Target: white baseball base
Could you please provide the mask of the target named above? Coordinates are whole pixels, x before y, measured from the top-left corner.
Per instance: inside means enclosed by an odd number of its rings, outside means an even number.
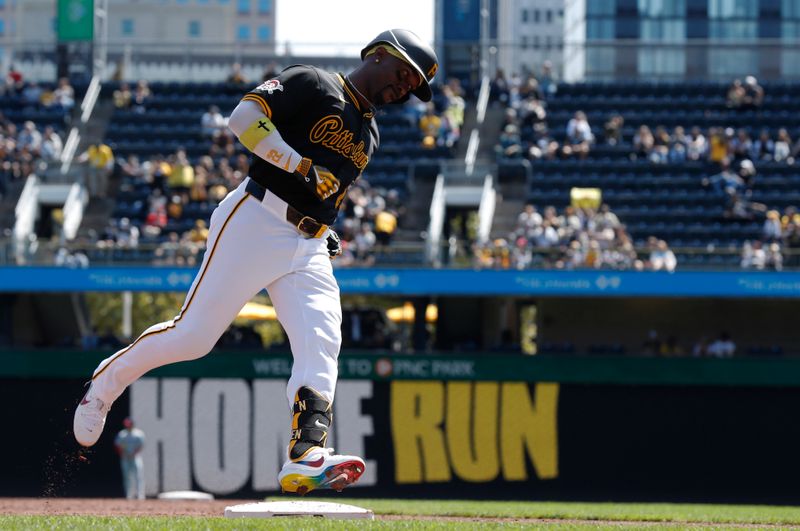
[[[260,518],[283,517],[318,517],[336,519],[374,519],[374,511],[351,505],[318,501],[279,501],[275,502],[263,502],[243,504],[226,507],[224,515],[227,518]]]
[[[213,500],[214,496],[209,493],[194,491],[170,491],[168,492],[163,492],[158,494],[157,498],[164,500]]]

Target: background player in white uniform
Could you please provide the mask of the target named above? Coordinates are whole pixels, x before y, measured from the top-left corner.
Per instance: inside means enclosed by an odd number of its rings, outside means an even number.
[[[120,457],[120,462],[124,489],[127,499],[145,499],[145,484],[142,457],[141,453],[144,447],[145,435],[143,431],[135,427],[132,419],[128,417],[123,420],[124,429],[117,434],[114,442],[115,448]]]
[[[362,63],[347,75],[330,73],[310,66],[293,65],[244,96],[230,117],[229,127],[253,155],[248,178],[213,211],[204,259],[179,314],[172,320],[151,326],[130,345],[101,362],[74,416],[74,434],[80,445],[91,446],[99,439],[109,407],[125,388],[149,370],[170,363],[200,358],[209,352],[246,302],[265,287],[289,339],[294,361],[286,393],[293,412],[289,458],[278,477],[284,491],[304,493],[322,487],[339,490],[356,481],[365,470],[360,457],[336,455],[325,445],[332,418],[331,409],[338,372],[337,360],[341,342],[341,309],[338,289],[329,260],[341,252],[338,237],[328,226],[334,222],[348,186],[358,178],[380,142],[374,116],[376,106],[407,100],[411,92],[424,101],[431,100],[430,82],[439,66],[433,49],[407,29],[381,32],[361,53]]]

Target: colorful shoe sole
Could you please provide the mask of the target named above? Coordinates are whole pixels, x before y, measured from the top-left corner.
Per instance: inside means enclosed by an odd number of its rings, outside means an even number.
[[[355,461],[347,461],[337,465],[333,465],[317,476],[308,476],[300,474],[290,474],[281,479],[281,487],[283,492],[294,493],[304,495],[316,489],[329,488],[340,492],[346,487],[356,482],[364,472],[362,463]]]

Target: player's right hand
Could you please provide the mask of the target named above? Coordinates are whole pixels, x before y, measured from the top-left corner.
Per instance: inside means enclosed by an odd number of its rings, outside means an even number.
[[[322,166],[314,165],[311,160],[304,157],[293,174],[303,183],[306,188],[317,196],[320,200],[324,201],[338,191],[340,186],[340,181],[335,177],[331,171]]]

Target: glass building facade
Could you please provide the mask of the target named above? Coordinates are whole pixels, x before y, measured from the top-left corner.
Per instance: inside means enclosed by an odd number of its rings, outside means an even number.
[[[628,76],[667,79],[719,79],[748,74],[760,75],[765,78],[800,77],[800,0],[567,0],[567,10],[573,10],[572,21],[582,17],[584,24],[574,23],[566,29],[565,41],[584,48],[583,52],[572,50],[582,67],[566,64],[587,79],[616,79]]]

